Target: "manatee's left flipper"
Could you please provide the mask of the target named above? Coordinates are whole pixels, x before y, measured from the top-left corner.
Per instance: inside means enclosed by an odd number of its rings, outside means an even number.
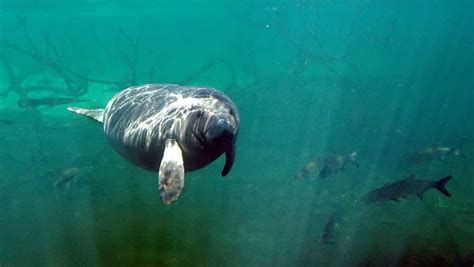
[[[226,176],[230,171],[231,170],[235,159],[236,147],[235,143],[229,147],[225,153],[226,153],[226,156],[225,165],[221,173],[222,176]]]
[[[161,199],[164,204],[169,204],[173,201],[177,199],[181,193],[184,186],[184,165],[183,160],[182,153],[181,149],[176,140],[172,139],[167,139],[165,144],[165,148],[159,171],[159,190]]]
[[[72,107],[68,107],[67,109],[72,112],[83,115],[87,117],[91,118],[101,123],[103,123],[104,119],[104,114],[105,110],[103,109],[88,109]]]

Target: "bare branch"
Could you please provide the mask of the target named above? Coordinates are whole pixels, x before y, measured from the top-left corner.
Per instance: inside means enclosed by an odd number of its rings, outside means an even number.
[[[87,92],[87,84],[89,82],[108,85],[125,86],[135,84],[137,80],[136,64],[138,55],[138,44],[141,37],[141,30],[135,42],[123,32],[123,36],[131,41],[131,43],[134,48],[134,59],[129,60],[128,64],[132,72],[132,79],[112,80],[90,78],[67,67],[50,58],[50,51],[52,51],[57,58],[61,58],[61,55],[58,50],[51,41],[46,31],[42,29],[46,47],[46,56],[42,55],[28,32],[25,20],[17,15],[24,36],[30,48],[28,49],[4,40],[0,43],[6,47],[28,56],[40,64],[49,68],[64,80],[70,94],[77,96]],[[111,53],[107,49],[106,52]]]
[[[29,35],[26,28],[26,24],[23,18],[16,14],[16,16],[21,26],[23,34],[29,45],[31,49],[32,49],[37,53],[39,52],[36,46]]]
[[[52,49],[54,54],[55,54],[56,58],[60,58],[62,57],[59,53],[58,51],[51,41],[48,34],[42,26],[43,39],[44,37],[46,48],[46,57],[50,59],[49,50]]]
[[[190,75],[186,78],[180,81],[179,84],[186,85],[194,81],[204,73],[205,73],[214,66],[215,66],[216,62],[216,60],[212,59],[210,61],[205,64],[195,71]]]
[[[140,24],[139,30],[137,35],[135,39],[131,38],[122,28],[119,28],[118,33],[119,31],[119,35],[127,41],[131,47],[132,55],[128,56],[122,49],[118,49],[125,63],[128,65],[130,74],[130,81],[133,85],[137,83],[138,76],[137,72],[138,58],[139,44],[141,40],[143,29],[142,25]]]
[[[1,54],[0,55],[0,60],[3,64],[4,69],[7,75],[9,80],[9,84],[8,88],[3,91],[0,95],[4,97],[8,96],[9,92],[13,91],[20,92],[22,79],[19,78],[19,77],[15,72],[8,59],[5,55]]]

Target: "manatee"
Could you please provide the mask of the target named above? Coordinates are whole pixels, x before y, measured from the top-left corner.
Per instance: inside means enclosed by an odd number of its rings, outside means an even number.
[[[184,189],[184,173],[205,167],[224,153],[226,157],[225,164],[221,174],[225,177],[230,171],[234,162],[240,118],[237,108],[230,98],[216,89],[205,87],[184,86],[171,84],[149,84],[130,87],[116,94],[107,104],[105,109],[87,109],[72,107],[67,107],[70,111],[90,117],[103,124],[103,130],[112,147],[122,156],[134,164],[145,169],[158,172],[159,191],[162,202],[168,204],[176,200]]]

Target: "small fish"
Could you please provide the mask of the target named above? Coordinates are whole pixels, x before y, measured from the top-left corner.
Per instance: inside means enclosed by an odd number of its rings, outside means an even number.
[[[427,163],[432,161],[436,159],[444,161],[447,156],[460,156],[464,158],[467,158],[465,154],[461,151],[461,146],[457,148],[444,147],[440,146],[438,147],[431,147],[418,152],[412,154],[408,156],[407,160],[409,164],[418,164]]]
[[[308,178],[312,176],[315,172],[319,165],[317,161],[318,160],[311,160],[299,171],[296,173],[295,177],[298,178]]]
[[[334,238],[335,234],[335,229],[337,225],[340,218],[339,213],[338,211],[333,211],[328,218],[324,227],[323,234],[320,243],[322,248],[324,249],[329,246],[335,244]]]
[[[355,150],[354,152],[347,156],[334,155],[330,157],[325,160],[324,165],[319,174],[320,179],[321,178],[326,178],[338,172],[343,170],[348,163],[351,163],[357,167],[359,167],[359,163],[356,161],[357,153]]]
[[[420,180],[416,179],[414,174],[402,180],[392,183],[371,191],[364,196],[361,200],[367,204],[375,202],[380,202],[393,200],[394,201],[399,201],[400,198],[406,198],[411,195],[417,195],[421,199],[423,199],[424,193],[431,188],[435,188],[447,197],[451,197],[451,194],[446,190],[445,185],[452,179],[452,175],[447,176],[437,181],[432,181]]]
[[[4,119],[0,119],[0,124],[4,124],[5,125],[10,126],[16,123],[15,121],[11,120]]]
[[[80,171],[78,168],[69,168],[65,170],[61,172],[61,173],[56,180],[54,184],[54,186],[55,188],[60,187],[65,187],[63,186],[69,187],[70,183],[76,178]]]
[[[86,100],[81,100],[73,98],[46,98],[36,99],[26,98],[24,99],[19,99],[17,103],[18,107],[23,108],[33,108],[41,106],[46,106],[50,107],[72,103],[79,102],[88,101]]]

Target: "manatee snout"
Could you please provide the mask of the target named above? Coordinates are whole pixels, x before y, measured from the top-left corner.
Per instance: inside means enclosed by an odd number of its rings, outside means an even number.
[[[214,122],[210,128],[206,132],[206,140],[211,144],[220,144],[218,145],[225,144],[231,142],[234,137],[235,133],[235,126],[234,126],[228,121],[224,119],[218,119],[218,120]]]
[[[223,118],[219,118],[213,117],[208,123],[208,128],[205,134],[206,140],[211,146],[220,148],[222,152],[226,154],[226,158],[225,165],[221,173],[222,176],[226,176],[230,171],[233,165],[235,158],[235,151],[237,135],[237,129],[235,121],[233,117]]]

